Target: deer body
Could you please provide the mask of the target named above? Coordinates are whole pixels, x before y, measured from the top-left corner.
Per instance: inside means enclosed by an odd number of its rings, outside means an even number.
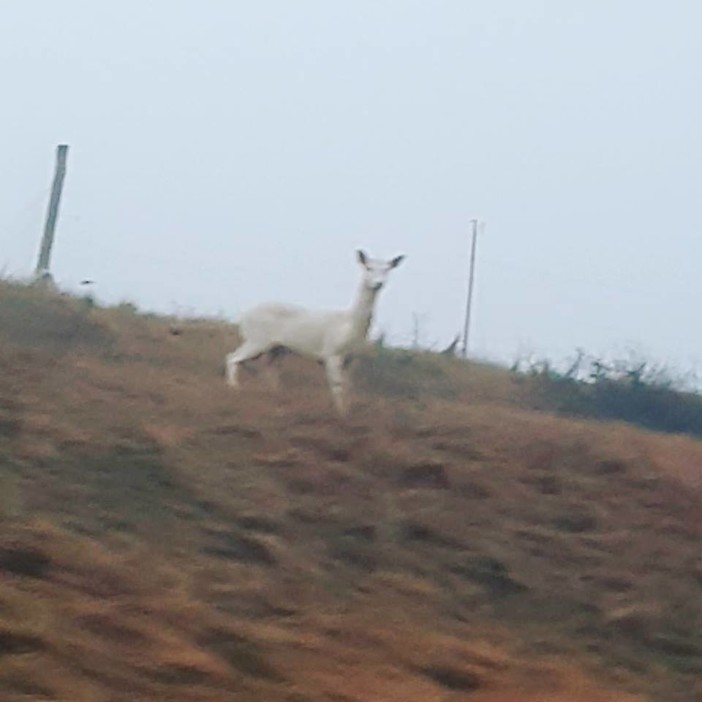
[[[336,352],[342,352],[353,346],[352,321],[347,312],[337,311],[309,311],[304,308],[273,303],[258,306],[249,311],[240,321],[240,330],[243,337],[249,342],[284,347],[302,355],[322,359]]]
[[[226,363],[227,379],[230,386],[238,388],[238,368],[241,363],[265,354],[269,354],[269,360],[275,360],[276,352],[283,348],[322,361],[325,366],[327,378],[336,408],[342,414],[346,413],[343,370],[346,356],[364,344],[368,334],[377,297],[390,270],[398,265],[403,257],[398,257],[388,262],[370,260],[363,252],[358,252],[358,259],[363,267],[363,274],[359,291],[353,306],[349,310],[331,311],[315,311],[293,305],[274,303],[260,305],[247,312],[240,321],[240,331],[244,341],[237,350],[227,355]]]

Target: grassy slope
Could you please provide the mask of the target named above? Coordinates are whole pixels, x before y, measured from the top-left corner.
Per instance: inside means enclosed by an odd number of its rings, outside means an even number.
[[[654,699],[669,702],[702,699],[702,593],[702,444],[687,438],[654,435],[620,425],[574,422],[520,409],[520,388],[498,369],[392,354],[361,363],[355,414],[346,426],[333,419],[320,373],[314,365],[288,358],[282,395],[272,396],[252,377],[241,396],[229,393],[221,380],[221,356],[237,341],[231,329],[217,323],[189,322],[180,335],[169,334],[169,320],[139,317],[128,310],[91,309],[79,300],[46,299],[34,291],[3,285],[0,294],[0,699],[121,700],[418,701],[470,699],[479,702]]]

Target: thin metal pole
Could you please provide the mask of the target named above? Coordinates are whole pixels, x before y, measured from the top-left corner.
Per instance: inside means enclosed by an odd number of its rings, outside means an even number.
[[[51,255],[63,184],[66,171],[66,164],[68,145],[58,145],[57,151],[55,172],[40,251],[35,272],[36,277],[50,280],[51,276],[49,271]]]
[[[465,360],[468,355],[468,346],[471,317],[473,295],[476,252],[478,224],[478,219],[472,219],[472,239],[471,248],[468,287],[463,334],[462,355]]]

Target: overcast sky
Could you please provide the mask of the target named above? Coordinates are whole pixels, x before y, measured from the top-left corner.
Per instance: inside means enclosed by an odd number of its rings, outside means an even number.
[[[0,174],[0,267],[15,275],[29,275],[34,265],[58,142],[71,145],[53,264],[56,279],[70,290],[89,277],[104,301],[128,300],[163,312],[220,313],[234,319],[251,303],[275,299],[328,308],[349,304],[358,281],[354,249],[361,246],[377,257],[408,255],[380,299],[376,326],[400,344],[409,341],[415,314],[425,343],[447,344],[462,325],[471,217],[487,222],[479,239],[473,335],[474,353],[507,361],[527,352],[562,358],[579,346],[596,353],[618,353],[630,348],[687,369],[702,358],[701,190],[702,182],[702,4],[697,0],[346,0],[122,0],[110,3],[88,0],[4,2],[0,15],[0,125],[4,143]]]

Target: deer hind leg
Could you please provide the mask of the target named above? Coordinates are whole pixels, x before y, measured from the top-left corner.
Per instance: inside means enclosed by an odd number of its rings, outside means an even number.
[[[249,341],[245,341],[242,345],[233,352],[227,354],[225,364],[225,371],[227,383],[230,387],[237,388],[240,386],[238,376],[239,367],[243,362],[256,358],[267,351],[266,346]]]
[[[280,359],[291,352],[287,347],[281,346],[274,346],[266,353],[266,368],[265,366],[266,377],[269,385],[272,390],[278,390],[280,386],[280,376],[279,369]]]
[[[343,370],[343,365],[344,359],[340,356],[331,356],[324,360],[327,379],[336,410],[340,415],[345,416],[347,412],[345,393],[345,386]]]

